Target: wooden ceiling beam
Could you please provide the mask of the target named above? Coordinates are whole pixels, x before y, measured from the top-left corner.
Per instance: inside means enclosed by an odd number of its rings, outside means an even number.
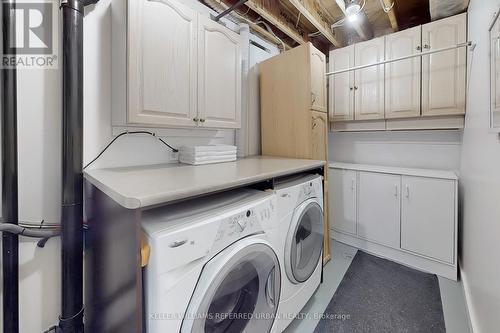
[[[302,0],[304,1],[296,0],[288,0],[301,14],[304,17],[332,44],[337,47],[343,46],[343,43],[332,33],[331,28],[329,23],[322,18],[327,15],[319,12],[315,9],[311,0]]]
[[[255,0],[250,0],[246,2],[247,6],[259,15],[277,28],[285,34],[296,42],[300,44],[304,44],[308,42],[307,38],[301,35],[295,30],[285,22],[282,21],[279,17],[262,6]]]
[[[386,8],[390,8],[392,6],[391,10],[388,11],[387,14],[389,18],[391,26],[394,31],[398,31],[399,29],[397,19],[395,12],[395,0],[383,0],[383,2]]]
[[[373,31],[364,12],[363,13],[363,18],[362,23],[358,22],[348,22],[348,24],[352,24],[352,25],[357,33],[362,39],[367,40],[372,38],[373,36]],[[345,16],[345,4],[344,0],[335,0],[338,6],[344,14]]]

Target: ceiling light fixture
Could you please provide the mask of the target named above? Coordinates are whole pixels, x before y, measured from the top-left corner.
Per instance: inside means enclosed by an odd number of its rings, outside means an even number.
[[[346,21],[353,23],[359,19],[359,15],[363,9],[366,3],[366,0],[345,0],[345,10],[344,8],[345,17],[341,19],[336,22],[331,26],[332,30],[336,28],[344,25]]]

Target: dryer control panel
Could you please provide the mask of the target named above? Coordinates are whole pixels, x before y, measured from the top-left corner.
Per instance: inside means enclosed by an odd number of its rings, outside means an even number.
[[[276,220],[275,211],[275,197],[273,196],[247,207],[243,208],[236,213],[224,218],[221,222],[216,235],[212,251],[219,251],[238,240],[252,234],[263,233],[273,228]]]

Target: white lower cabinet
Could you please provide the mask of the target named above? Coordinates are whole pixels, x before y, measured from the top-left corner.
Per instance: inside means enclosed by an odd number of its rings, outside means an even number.
[[[359,237],[385,245],[397,248],[399,247],[400,203],[400,192],[401,176],[396,175],[366,172],[359,172],[358,199],[358,219],[357,228]]]
[[[356,209],[356,192],[357,176],[355,171],[346,170],[332,169],[330,175],[331,179],[330,188],[330,197],[331,203],[329,211],[330,213],[330,221],[334,221],[332,227],[340,231],[356,235],[356,222],[357,218]]]
[[[401,246],[403,249],[450,263],[454,262],[455,197],[455,184],[454,180],[425,178],[421,177],[403,176],[403,190],[401,228]]]
[[[457,237],[458,233],[457,216],[457,205],[458,179],[455,173],[450,171],[396,168],[342,163],[331,163],[329,176],[331,236],[338,241],[351,245],[371,253],[426,271],[445,277],[456,280],[457,276]]]

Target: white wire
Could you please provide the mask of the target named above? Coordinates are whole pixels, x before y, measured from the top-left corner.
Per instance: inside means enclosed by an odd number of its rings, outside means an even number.
[[[284,52],[286,51],[286,47],[284,42],[283,41],[283,40],[278,37],[267,23],[263,21],[256,21],[255,24],[261,24],[265,26],[268,31],[269,32],[279,41],[280,41],[282,45],[283,51]]]

